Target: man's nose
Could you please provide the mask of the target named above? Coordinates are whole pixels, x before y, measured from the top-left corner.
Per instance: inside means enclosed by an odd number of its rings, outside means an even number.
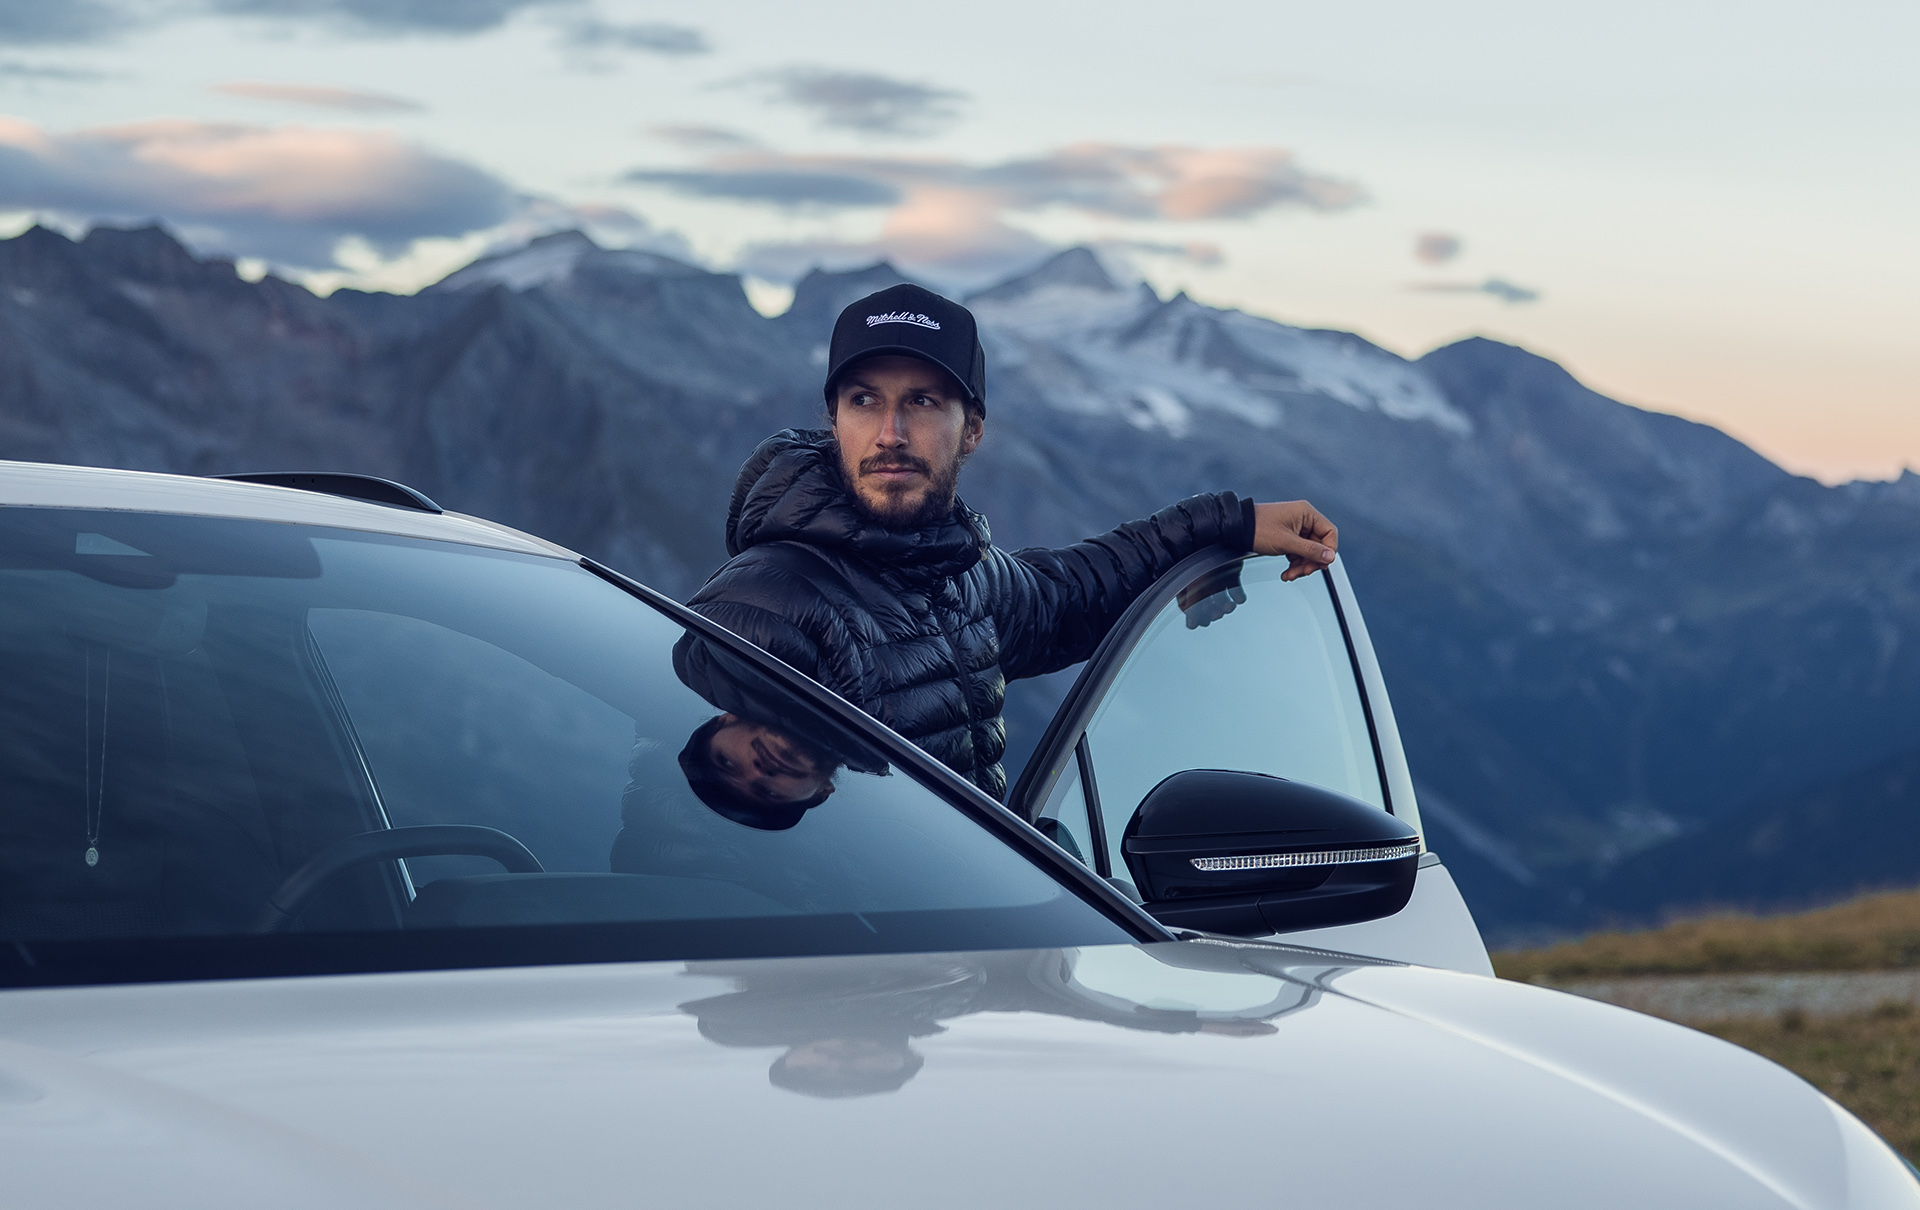
[[[888,405],[883,412],[877,440],[878,444],[888,447],[899,447],[907,444],[907,436],[902,409],[896,406]]]

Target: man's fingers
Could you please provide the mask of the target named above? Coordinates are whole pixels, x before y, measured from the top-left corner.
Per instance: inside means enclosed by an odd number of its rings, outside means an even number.
[[[1299,559],[1315,565],[1324,565],[1333,561],[1336,553],[1336,545],[1315,538],[1282,531],[1271,536],[1272,553],[1285,555],[1292,559]]]
[[[1254,550],[1261,555],[1285,555],[1291,560],[1304,561],[1306,567],[1290,569],[1306,574],[1333,561],[1338,544],[1338,530],[1306,500],[1255,505],[1256,528]]]
[[[1311,506],[1302,503],[1306,514],[1299,532],[1302,536],[1318,542],[1330,551],[1338,550],[1338,529],[1326,518]]]

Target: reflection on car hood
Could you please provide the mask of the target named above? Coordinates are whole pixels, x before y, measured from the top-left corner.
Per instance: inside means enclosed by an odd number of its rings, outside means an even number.
[[[1186,942],[1096,949],[521,969],[0,993],[0,1159],[14,1204],[437,1206],[1130,1207],[1288,1202],[1314,1205],[1920,1207],[1920,1183],[1864,1128],[1794,1076],[1723,1042],[1649,1018],[1525,985],[1271,945]]]

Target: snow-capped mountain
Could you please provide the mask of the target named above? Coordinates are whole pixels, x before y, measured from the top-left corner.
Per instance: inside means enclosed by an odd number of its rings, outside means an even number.
[[[1416,367],[1349,334],[1296,328],[1239,312],[1213,310],[1182,296],[1164,302],[1144,283],[1126,289],[1113,281],[1088,249],[1071,249],[1027,275],[978,294],[968,301],[993,339],[991,362],[1000,373],[1019,373],[1036,381],[1051,407],[1093,415],[1113,415],[1144,431],[1158,430],[1176,439],[1191,436],[1196,419],[1215,412],[1268,430],[1283,424],[1287,398],[1304,396],[1335,401],[1402,420],[1424,421],[1460,435],[1471,433],[1471,424]]]
[[[1887,760],[1920,743],[1920,647],[1901,640],[1920,626],[1920,481],[1830,488],[1792,477],[1715,429],[1626,406],[1588,391],[1553,363],[1494,341],[1466,340],[1411,362],[1348,333],[1304,329],[1114,280],[1090,251],[1075,250],[972,297],[989,350],[989,437],[961,484],[1006,545],[1070,541],[1198,490],[1226,487],[1268,498],[1309,497],[1335,518],[1388,674],[1437,841],[1495,936],[1580,925],[1602,913],[1645,914],[1685,897],[1656,878],[1606,878],[1685,838],[1831,777]],[[409,481],[447,505],[541,532],[676,592],[690,592],[721,560],[725,500],[738,462],[770,430],[823,420],[819,381],[831,319],[848,300],[901,279],[889,266],[808,276],[780,318],[758,315],[735,279],[649,252],[607,250],[572,232],[480,260],[414,297],[342,291],[324,300],[274,278],[247,284],[225,262],[195,259],[163,232],[96,230],[78,243],[39,228],[0,244],[0,456],[196,472],[272,469],[351,469]],[[1834,851],[1796,885],[1840,891],[1887,874]],[[1037,684],[1014,698],[1009,723],[1029,743],[1059,685]]]
[[[497,285],[519,292],[566,281],[578,273],[598,271],[673,276],[706,276],[706,271],[669,257],[644,250],[602,248],[581,231],[562,231],[537,238],[523,246],[480,258],[428,288],[433,292],[483,289]]]

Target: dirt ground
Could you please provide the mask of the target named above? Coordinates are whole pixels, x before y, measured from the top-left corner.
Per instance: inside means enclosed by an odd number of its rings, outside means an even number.
[[[1771,1017],[1733,1019],[1689,1024],[1759,1053],[1796,1072],[1865,1121],[1911,1161],[1920,1162],[1920,1010],[1908,1003],[1891,1001],[1865,1012],[1825,1017],[1790,1009]]]
[[[1869,895],[1820,910],[1770,917],[1726,913],[1641,931],[1601,933],[1551,947],[1495,953],[1493,962],[1500,976],[1550,985],[1678,1021],[1756,1051],[1802,1076],[1875,1129],[1910,1160],[1920,1164],[1920,890]]]

